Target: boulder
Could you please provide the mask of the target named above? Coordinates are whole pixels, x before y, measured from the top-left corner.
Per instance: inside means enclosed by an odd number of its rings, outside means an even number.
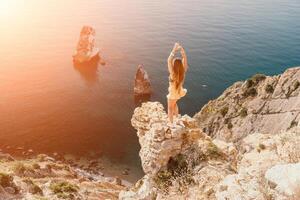
[[[95,48],[95,29],[90,26],[84,26],[81,31],[79,41],[78,40],[77,48],[73,55],[73,59],[75,63],[85,63],[90,61],[95,58],[99,58],[99,50],[96,46]]]
[[[265,176],[266,179],[275,185],[276,190],[287,195],[294,195],[296,194],[296,190],[300,190],[300,162],[295,164],[295,163],[286,164],[276,165],[266,171]]]
[[[134,93],[136,96],[145,95],[150,95],[151,93],[151,86],[149,77],[146,71],[145,70],[142,65],[139,65],[135,76],[134,89]]]

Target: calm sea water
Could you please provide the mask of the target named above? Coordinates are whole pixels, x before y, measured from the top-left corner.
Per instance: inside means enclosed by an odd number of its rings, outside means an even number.
[[[139,146],[135,132],[131,126],[130,121],[135,105],[133,95],[133,79],[138,64],[143,64],[150,75],[154,92],[152,99],[166,104],[166,95],[168,83],[166,61],[174,42],[179,41],[186,48],[190,66],[185,83],[188,93],[180,102],[181,112],[193,115],[209,100],[221,94],[224,89],[236,81],[245,79],[255,73],[264,73],[270,75],[280,73],[289,67],[300,65],[300,2],[296,0],[177,0],[117,0],[63,1],[45,0],[41,1],[29,0],[0,0],[0,148],[7,146],[23,146],[38,152],[50,152],[69,153],[77,155],[100,151],[113,160],[140,170],[140,163],[138,155]],[[73,67],[71,56],[78,40],[80,30],[83,25],[92,25],[96,29],[97,43],[106,62],[106,66],[100,66],[94,71],[80,71]]]

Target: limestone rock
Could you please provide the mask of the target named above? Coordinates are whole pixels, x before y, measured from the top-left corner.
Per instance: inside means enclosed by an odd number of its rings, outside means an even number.
[[[151,180],[147,175],[137,182],[133,188],[133,190],[127,191],[121,191],[119,195],[119,200],[138,200],[136,199],[143,200],[150,200],[155,199],[156,193],[155,195],[155,190],[154,190],[152,181]]]
[[[135,76],[134,89],[134,94],[137,95],[150,95],[151,93],[151,86],[149,77],[147,73],[144,69],[142,65],[139,65]]]
[[[300,177],[295,174],[299,166],[294,164],[285,165],[285,163],[298,163],[300,160],[300,148],[300,137],[298,129],[297,131],[286,132],[276,135],[255,133],[249,135],[241,141],[240,146],[242,147],[240,150],[241,158],[238,163],[237,169],[237,173],[226,176],[223,180],[218,183],[216,195],[217,200],[227,200],[225,199],[236,200],[240,199],[247,200],[254,199],[261,200],[270,199],[287,200],[292,192],[285,188],[288,187],[287,183],[291,181],[291,173],[294,178],[291,183]],[[282,174],[283,170],[279,173],[279,169],[285,168],[287,173]],[[275,175],[276,171],[279,174]],[[289,168],[288,166],[294,166]],[[278,187],[280,183],[282,185]]]
[[[99,50],[96,46],[95,48],[95,29],[90,26],[83,26],[82,31],[81,29],[80,37],[78,42],[76,51],[74,53],[73,58],[74,62],[79,63],[83,63],[91,61],[94,58],[99,58]]]
[[[202,131],[196,127],[190,127],[191,121],[196,121],[191,118],[187,116],[185,116],[178,120],[175,127],[170,127],[167,125],[168,121],[166,112],[163,110],[163,106],[157,102],[150,102],[146,103],[143,103],[141,107],[135,109],[134,114],[132,118],[132,125],[137,131],[139,137],[139,141],[141,146],[140,155],[143,169],[146,174],[152,175],[157,173],[160,169],[166,165],[170,158],[185,150],[191,145],[196,142],[198,138],[205,137],[202,133]]]
[[[287,69],[283,74],[275,76],[267,76],[259,74],[255,75],[251,78],[243,82],[237,82],[225,90],[221,96],[214,100],[208,102],[194,117],[204,132],[213,137],[227,141],[236,142],[251,133],[257,132],[267,134],[275,134],[287,131],[297,126],[300,118],[300,98],[299,94],[300,90],[300,67]]]
[[[265,176],[266,179],[271,182],[275,184],[277,190],[282,193],[289,195],[293,195],[295,194],[295,190],[300,188],[300,162],[295,164],[291,164],[276,165],[266,171]]]
[[[143,169],[146,174],[136,185],[128,191],[124,191],[120,193],[119,198],[123,200],[140,199],[169,199],[194,199],[205,200],[214,199],[215,188],[218,182],[222,180],[227,175],[233,173],[230,159],[227,159],[227,155],[223,152],[212,142],[211,138],[201,131],[197,125],[196,120],[186,115],[178,117],[175,121],[175,125],[171,127],[168,124],[168,119],[163,107],[159,102],[148,102],[142,104],[142,106],[135,109],[131,122],[137,133],[141,147],[140,154]]]
[[[197,200],[264,200],[268,199],[281,200],[299,199],[299,194],[300,133],[300,126],[298,122],[300,118],[300,68],[291,68],[281,75],[270,77],[259,74],[244,82],[237,82],[225,91],[218,99],[210,101],[193,119],[187,115],[177,117],[174,126],[168,126],[168,119],[163,107],[159,102],[148,102],[135,109],[131,122],[137,133],[141,147],[140,154],[143,169],[146,175],[133,187],[120,193],[119,198],[123,200],[129,199],[184,200],[188,199]]]

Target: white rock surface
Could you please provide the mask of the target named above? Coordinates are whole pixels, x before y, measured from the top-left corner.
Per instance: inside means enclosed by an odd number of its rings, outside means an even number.
[[[167,125],[168,121],[166,112],[161,104],[157,102],[149,102],[147,103],[143,103],[141,107],[135,109],[134,114],[131,121],[133,126],[137,131],[139,138],[139,142],[141,146],[140,155],[143,169],[146,174],[153,175],[157,173],[162,167],[166,165],[170,158],[185,150],[191,145],[196,142],[198,138],[203,137],[202,132],[195,124],[195,120],[187,116],[184,116],[177,120],[176,126],[172,127]]]
[[[279,173],[278,167],[268,172],[274,166],[286,166],[285,163],[300,162],[300,135],[297,129],[295,132],[287,132],[276,135],[255,133],[248,136],[240,143],[240,155],[241,159],[238,161],[237,168],[238,169],[236,174],[229,175],[219,182],[217,186],[216,198],[219,200],[235,199],[252,200],[250,199],[263,200],[267,199],[284,200],[290,197],[286,195],[291,195],[291,193],[284,193],[276,188],[276,181],[279,181],[279,177],[283,179],[280,181],[284,184],[288,182],[292,173],[290,169],[285,175],[279,175],[272,177],[277,180],[269,181],[268,180],[271,174],[275,175],[275,171]],[[285,188],[288,186],[286,185],[280,188]],[[295,175],[295,177],[299,177],[299,175]]]
[[[138,200],[136,199],[143,200],[153,200],[156,195],[155,193],[156,193],[154,186],[150,178],[147,175],[138,181],[134,187],[136,190],[125,191],[121,191],[119,195],[119,199],[122,200]]]
[[[300,188],[300,163],[293,164],[291,163],[289,164],[276,165],[266,171],[265,176],[265,178],[275,184],[276,184],[276,190],[277,190],[282,193],[289,195],[293,195],[295,194],[295,190]]]

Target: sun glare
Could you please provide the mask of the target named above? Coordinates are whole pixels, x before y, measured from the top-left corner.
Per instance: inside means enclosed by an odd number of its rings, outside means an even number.
[[[0,17],[13,17],[11,16],[16,15],[19,10],[20,7],[21,9],[22,3],[25,1],[21,0],[0,0]]]

